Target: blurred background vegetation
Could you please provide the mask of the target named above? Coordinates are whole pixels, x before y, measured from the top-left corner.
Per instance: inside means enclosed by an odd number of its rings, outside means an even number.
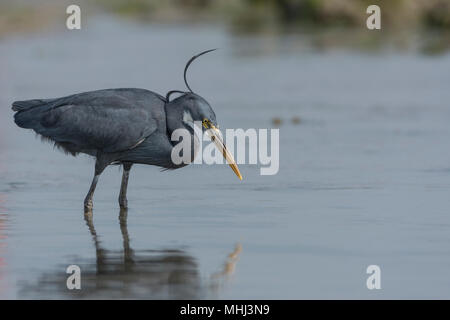
[[[240,25],[246,25],[252,29],[295,24],[307,24],[319,27],[341,26],[360,27],[365,26],[365,21],[367,17],[365,10],[370,4],[376,4],[383,8],[383,23],[390,27],[423,27],[450,28],[450,1],[446,0],[131,0],[127,1],[121,0],[96,0],[97,3],[112,11],[125,15],[138,16],[143,18],[172,19],[224,19],[229,23],[236,23]]]
[[[411,39],[420,38],[420,50],[426,53],[438,53],[447,51],[450,46],[450,0],[444,0],[89,0],[72,1],[66,0],[1,0],[0,5],[0,37],[15,32],[40,30],[54,23],[59,23],[67,16],[55,13],[65,12],[65,7],[69,4],[77,4],[82,7],[83,17],[94,14],[114,14],[121,17],[152,23],[189,23],[224,24],[230,32],[237,33],[274,34],[281,33],[322,33],[317,41],[316,46],[343,45],[359,45],[373,49],[385,43],[394,43],[396,47],[411,49]],[[366,8],[371,4],[380,5],[382,12],[382,36],[371,33],[369,38],[366,26],[367,13]]]

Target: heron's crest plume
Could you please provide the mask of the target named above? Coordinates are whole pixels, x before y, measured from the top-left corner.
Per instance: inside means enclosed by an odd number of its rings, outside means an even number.
[[[186,86],[191,93],[194,93],[190,86],[189,85],[187,79],[187,72],[189,67],[194,60],[203,55],[210,52],[217,50],[217,48],[213,48],[215,49],[210,49],[202,52],[192,57],[187,63],[184,70],[184,81]],[[170,90],[166,95],[166,100],[168,103],[171,94],[176,93],[185,93],[185,92],[178,90]]]

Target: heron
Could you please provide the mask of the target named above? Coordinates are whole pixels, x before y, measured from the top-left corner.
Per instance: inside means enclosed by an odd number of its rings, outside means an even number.
[[[119,204],[121,208],[128,208],[127,190],[130,171],[133,164],[144,164],[156,166],[166,170],[178,169],[190,163],[183,162],[178,165],[172,161],[172,151],[175,145],[170,136],[176,129],[185,129],[189,132],[192,142],[199,138],[196,133],[195,126],[200,127],[200,132],[208,134],[238,178],[242,181],[242,176],[233,157],[226,147],[219,129],[214,111],[207,101],[191,89],[187,80],[187,72],[192,62],[199,57],[217,49],[211,49],[202,52],[189,59],[184,68],[184,82],[188,91],[171,90],[164,96],[146,89],[130,88],[105,89],[80,93],[54,99],[36,99],[13,102],[14,120],[19,127],[32,130],[43,139],[53,143],[55,147],[70,155],[86,154],[95,158],[94,176],[84,202],[85,212],[92,211],[94,193],[100,176],[108,165],[123,165],[123,172],[119,195]],[[195,159],[195,143],[191,143],[191,160]],[[176,98],[169,100],[173,94],[179,94]]]

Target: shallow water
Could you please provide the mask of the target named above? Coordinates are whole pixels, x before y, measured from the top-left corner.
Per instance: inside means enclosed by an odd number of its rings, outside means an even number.
[[[231,35],[220,27],[141,25],[100,17],[92,20],[80,31],[60,31],[3,39],[0,43],[0,281],[0,297],[5,298],[196,298],[268,299],[325,298],[450,298],[450,220],[448,215],[450,183],[450,107],[450,54],[434,57],[387,51],[370,54],[346,50],[316,51],[309,49],[301,37],[283,36],[278,37]],[[31,132],[16,127],[12,120],[11,101],[22,99],[56,97],[78,92],[111,87],[143,87],[163,94],[169,90],[183,89],[182,72],[186,59],[196,52],[213,47],[223,48],[194,64],[189,77],[192,88],[211,102],[222,128],[271,128],[274,116],[284,120],[280,128],[280,170],[276,176],[259,176],[259,165],[240,165],[244,179],[241,183],[227,166],[194,165],[171,172],[160,172],[157,168],[139,165],[132,168],[128,197],[130,207],[127,213],[119,211],[117,202],[121,173],[116,167],[109,167],[102,176],[95,195],[93,220],[83,215],[82,202],[92,177],[94,161],[86,157],[71,158],[40,142]],[[82,272],[82,291],[66,290],[66,267],[72,264],[80,265]],[[381,267],[382,290],[368,290],[366,268],[373,263]],[[300,125],[291,124],[292,117],[301,117]]]

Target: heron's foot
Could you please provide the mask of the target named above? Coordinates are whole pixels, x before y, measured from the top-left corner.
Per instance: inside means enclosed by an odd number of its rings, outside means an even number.
[[[85,200],[84,203],[84,209],[85,213],[87,213],[92,212],[93,208],[93,201],[91,200]]]
[[[119,197],[119,204],[121,209],[127,209],[128,207],[128,202],[126,198]]]

